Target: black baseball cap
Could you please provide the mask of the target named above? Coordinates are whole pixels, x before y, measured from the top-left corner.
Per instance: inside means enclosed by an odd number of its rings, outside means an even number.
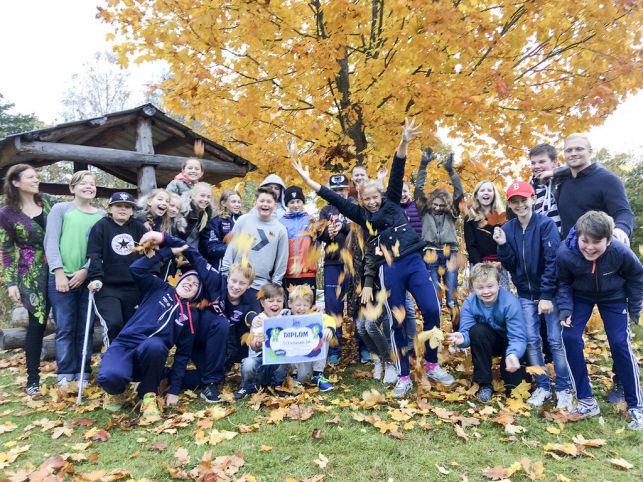
[[[347,176],[343,174],[334,174],[329,177],[329,188],[334,190],[337,189],[349,188],[349,185]]]
[[[110,198],[109,202],[109,206],[118,203],[123,203],[127,204],[136,205],[136,199],[130,194],[126,192],[115,192]]]

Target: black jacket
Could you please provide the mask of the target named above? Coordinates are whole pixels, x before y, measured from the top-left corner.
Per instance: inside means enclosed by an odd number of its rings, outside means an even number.
[[[221,263],[227,248],[227,244],[224,239],[232,230],[239,215],[230,215],[228,216],[215,216],[209,220],[204,230],[200,232],[199,250],[211,265],[220,270]]]
[[[623,183],[616,175],[598,163],[594,163],[578,173],[574,179],[570,174],[562,176],[555,192],[555,196],[562,225],[562,238],[566,238],[571,229],[579,218],[585,213],[592,210],[603,211],[613,218],[616,227],[622,229],[627,235],[631,237],[635,219],[626,195]],[[570,173],[562,169],[556,172]]]
[[[324,265],[339,265],[343,264],[340,255],[340,250],[346,246],[347,237],[350,231],[349,223],[344,218],[336,207],[330,204],[325,206],[320,210],[319,217],[320,222],[328,221],[328,223],[316,240],[325,243],[326,248],[324,258]],[[332,239],[328,233],[328,224],[332,224],[337,222],[342,222],[342,227],[339,233]],[[331,251],[328,247],[334,243],[339,247]]]
[[[320,196],[337,207],[340,212],[362,227],[366,237],[370,237],[367,242],[385,248],[396,259],[401,258],[408,254],[422,250],[425,244],[420,238],[415,230],[410,224],[405,212],[400,204],[406,158],[401,158],[394,156],[388,187],[379,210],[373,213],[358,205],[354,204],[326,187],[322,186],[319,192]]]
[[[474,265],[486,260],[498,261],[497,252],[497,244],[493,239],[493,231],[495,226],[487,224],[480,228],[480,222],[472,219],[467,218],[464,223],[464,236],[470,264]]]
[[[134,280],[129,269],[130,265],[142,256],[131,252],[131,250],[147,230],[141,222],[132,218],[120,226],[109,217],[105,217],[94,224],[90,231],[87,250],[87,256],[90,260],[88,275],[89,280],[101,280],[104,284],[113,285],[134,285]]]

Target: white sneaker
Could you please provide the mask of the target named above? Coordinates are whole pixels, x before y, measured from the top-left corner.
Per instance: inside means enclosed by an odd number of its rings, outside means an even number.
[[[532,393],[531,397],[527,401],[527,403],[535,407],[541,407],[544,403],[544,402],[552,397],[552,392],[546,389],[542,388],[538,388]]]
[[[643,430],[643,408],[630,408],[629,412],[631,419],[628,425],[630,429],[635,430]]]
[[[437,365],[431,370],[426,368],[426,376],[430,379],[443,385],[447,387],[453,385],[456,379],[443,368]]]
[[[395,366],[392,362],[386,362],[385,367],[383,383],[388,385],[389,384],[395,384],[398,380],[398,374],[397,370]]]
[[[374,359],[373,378],[375,380],[381,380],[383,372],[383,368],[382,363],[380,359]]]
[[[413,388],[413,384],[409,376],[405,377],[400,377],[397,382],[394,388],[392,393],[394,398],[402,398]]]
[[[568,411],[572,409],[573,405],[573,396],[570,390],[563,390],[561,391],[557,391],[556,394],[557,402],[556,409],[564,410]]]

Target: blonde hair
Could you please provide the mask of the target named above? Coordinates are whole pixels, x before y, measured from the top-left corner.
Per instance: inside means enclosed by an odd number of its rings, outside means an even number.
[[[178,194],[174,192],[168,192],[168,193],[170,197],[170,203],[174,202],[175,200],[178,204],[179,208],[179,213],[182,207],[183,201],[182,197]]]
[[[477,264],[472,268],[470,276],[470,281],[472,285],[477,281],[483,281],[492,278],[499,282],[500,280],[500,276],[498,268],[494,264],[490,262],[482,262]]]
[[[569,140],[576,139],[580,139],[584,141],[589,149],[589,150],[593,150],[592,149],[591,143],[587,134],[583,133],[572,133],[566,137],[564,141],[564,145],[566,145]]]
[[[255,273],[253,266],[249,263],[245,263],[238,261],[231,266],[228,271],[228,277],[234,273],[239,273],[250,282],[254,281]]]
[[[375,180],[369,179],[360,184],[358,191],[358,196],[361,202],[361,199],[365,190],[370,188],[374,188],[383,195],[384,193],[383,187],[381,183]]]
[[[199,189],[203,189],[208,191],[212,196],[212,187],[209,183],[205,182],[197,182],[190,191],[191,196],[192,195]]]
[[[481,180],[476,186],[473,192],[473,197],[472,204],[469,210],[468,218],[479,222],[485,220],[486,217],[477,197],[479,191],[483,185],[488,183],[492,185],[494,193],[494,199],[491,208],[491,212],[502,214],[506,212],[505,204],[502,198],[502,194],[495,183],[489,180]]]
[[[150,207],[150,201],[156,196],[161,193],[165,193],[168,197],[168,199],[171,199],[171,194],[166,190],[162,188],[157,188],[150,191],[147,195],[142,196],[138,199],[137,204],[140,209],[147,217],[149,221],[152,221],[152,215]],[[171,221],[167,212],[161,216],[161,226],[160,228],[162,232],[171,233],[172,231],[172,226]]]
[[[223,217],[229,217],[232,213],[224,205],[228,200],[231,196],[235,195],[241,198],[240,194],[235,190],[229,189],[225,189],[227,190],[222,191],[218,204],[219,211],[219,215]]]
[[[95,182],[96,178],[96,177],[91,171],[87,170],[82,170],[74,173],[71,178],[69,185],[70,189],[72,189],[86,176],[91,176],[94,180]]]
[[[289,291],[289,304],[293,302],[298,299],[301,299],[307,302],[312,306],[314,303],[314,295],[311,287],[307,284],[303,284],[292,287]]]

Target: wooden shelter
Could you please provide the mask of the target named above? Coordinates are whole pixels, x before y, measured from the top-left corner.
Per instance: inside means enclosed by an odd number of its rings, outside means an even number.
[[[218,144],[197,134],[193,130],[171,118],[150,103],[129,110],[107,114],[101,117],[62,124],[49,128],[12,135],[0,140],[0,175],[2,179],[10,166],[25,162],[35,167],[39,167],[62,161],[73,161],[75,170],[86,169],[89,164],[139,188],[128,190],[135,195],[146,193],[158,186],[165,187],[179,171],[186,158],[194,157],[194,145],[196,140],[202,140],[205,152],[201,157],[204,173],[203,181],[214,183],[233,177],[242,176],[255,168],[251,163]],[[41,183],[41,191],[53,194],[70,194],[67,184]],[[117,190],[99,186],[98,196],[107,197]]]

